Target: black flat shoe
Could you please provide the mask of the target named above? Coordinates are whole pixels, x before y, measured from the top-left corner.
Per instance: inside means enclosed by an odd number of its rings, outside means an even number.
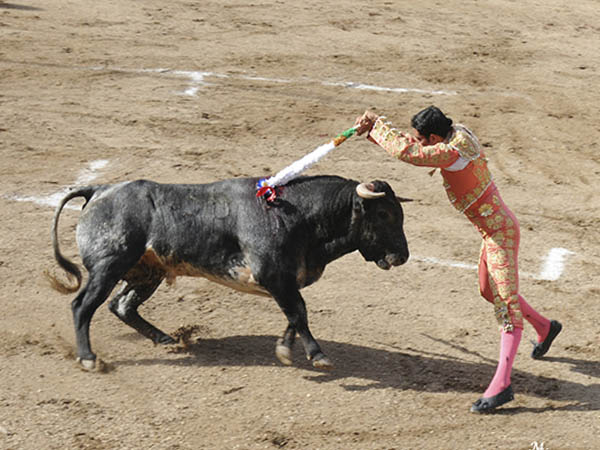
[[[556,320],[552,320],[550,324],[550,328],[549,332],[547,336],[543,342],[534,344],[534,347],[531,356],[534,359],[539,359],[545,355],[548,352],[553,341],[562,329],[562,324]]]
[[[477,400],[471,407],[470,411],[478,413],[485,413],[493,411],[496,408],[514,399],[514,395],[511,384],[498,394],[494,396],[490,397],[483,397]]]

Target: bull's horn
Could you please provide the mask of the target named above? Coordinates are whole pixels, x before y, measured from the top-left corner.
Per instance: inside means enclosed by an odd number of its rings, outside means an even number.
[[[356,187],[356,191],[359,196],[366,199],[374,199],[384,197],[386,194],[383,192],[374,192],[375,186],[371,183],[361,183]]]

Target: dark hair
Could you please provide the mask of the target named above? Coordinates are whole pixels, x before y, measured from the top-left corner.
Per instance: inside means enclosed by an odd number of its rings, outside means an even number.
[[[453,122],[450,118],[446,117],[440,109],[434,106],[429,106],[413,116],[411,122],[412,127],[418,131],[423,136],[428,137],[432,134],[436,134],[444,139],[449,133]]]

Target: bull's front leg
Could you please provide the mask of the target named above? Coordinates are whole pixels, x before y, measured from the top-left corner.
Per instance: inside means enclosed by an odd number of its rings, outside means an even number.
[[[276,350],[276,355],[281,362],[287,365],[291,364],[291,346],[293,343],[296,330],[301,339],[308,359],[312,361],[314,367],[322,369],[332,369],[333,365],[322,351],[319,345],[312,335],[309,329],[305,302],[300,293],[296,288],[283,290],[272,294],[287,318],[289,323],[288,327],[282,339],[278,340]]]

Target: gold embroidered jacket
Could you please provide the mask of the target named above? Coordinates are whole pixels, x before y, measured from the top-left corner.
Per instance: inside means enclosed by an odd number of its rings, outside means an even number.
[[[487,161],[476,136],[464,126],[458,124],[454,125],[450,137],[444,142],[431,146],[424,146],[413,136],[391,127],[390,123],[384,121],[385,117],[380,117],[376,122],[370,132],[369,137],[394,157],[413,165],[440,168],[448,198],[455,208],[462,212],[466,212],[468,216],[479,215],[473,210],[468,210],[490,190],[495,188],[487,165]],[[493,211],[485,211],[489,214]]]

